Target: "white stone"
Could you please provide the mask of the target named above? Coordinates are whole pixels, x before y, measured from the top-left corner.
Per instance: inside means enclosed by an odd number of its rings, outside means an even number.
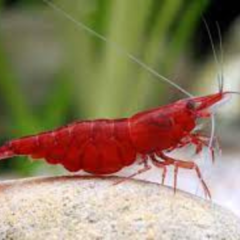
[[[37,239],[82,239],[86,240],[105,239],[132,239],[191,240],[220,239],[233,240],[240,239],[240,220],[230,212],[210,202],[179,191],[175,195],[172,189],[155,184],[132,180],[115,186],[111,185],[118,178],[98,178],[69,176],[69,177],[44,178],[24,180],[8,181],[0,183],[0,239],[15,239],[20,240]]]

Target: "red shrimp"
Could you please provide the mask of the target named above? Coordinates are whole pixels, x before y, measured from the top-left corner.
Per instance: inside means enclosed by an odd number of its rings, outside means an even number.
[[[191,144],[195,144],[198,153],[207,143],[206,137],[193,131],[196,126],[197,119],[202,118],[209,118],[215,110],[216,106],[225,101],[232,92],[221,92],[207,96],[183,99],[171,104],[154,109],[138,113],[129,118],[109,120],[110,119],[103,119],[75,122],[71,124],[52,131],[45,132],[35,135],[17,139],[8,142],[0,148],[0,159],[10,158],[14,156],[23,155],[30,156],[35,159],[45,158],[48,163],[53,164],[61,164],[68,170],[72,172],[83,170],[89,173],[98,175],[115,173],[119,171],[123,168],[132,165],[136,160],[138,155],[141,155],[143,167],[137,172],[129,177],[145,172],[150,169],[149,161],[159,168],[163,168],[162,184],[164,184],[166,173],[166,166],[173,165],[175,169],[174,174],[174,190],[176,190],[177,184],[177,174],[179,168],[190,169],[194,169],[202,184],[205,195],[211,197],[210,192],[200,173],[198,166],[193,161],[185,161],[169,157],[164,153]]]
[[[44,132],[39,134],[13,140],[6,143],[0,148],[0,159],[4,159],[16,156],[23,155],[30,156],[34,159],[38,159],[45,158],[48,163],[53,164],[62,164],[68,171],[75,172],[81,170],[92,174],[99,175],[116,173],[125,167],[132,165],[140,156],[143,167],[126,179],[128,179],[145,172],[152,168],[149,164],[150,160],[157,167],[163,169],[162,180],[162,184],[164,184],[168,165],[174,166],[174,191],[176,191],[177,185],[177,177],[179,168],[190,169],[195,170],[204,190],[205,196],[211,198],[210,192],[202,177],[199,167],[193,161],[186,161],[169,157],[166,153],[185,146],[191,144],[195,145],[197,154],[206,146],[209,146],[214,159],[214,151],[211,143],[213,135],[209,139],[198,132],[194,131],[197,124],[196,121],[200,118],[213,118],[213,114],[217,106],[222,103],[232,94],[237,92],[223,92],[223,76],[222,72],[219,80],[220,85],[220,89],[218,93],[201,97],[194,97],[189,93],[178,85],[154,70],[131,54],[126,51],[114,42],[110,41],[81,22],[79,22],[62,9],[48,0],[41,0],[74,23],[80,28],[92,35],[113,46],[118,53],[126,56],[131,60],[136,63],[155,76],[170,84],[190,97],[171,104],[154,109],[141,112],[136,114],[129,118],[117,119],[112,120],[108,119],[101,119],[75,122],[64,127],[59,128],[53,131]],[[217,65],[220,65],[217,59],[210,32],[206,23],[206,25]]]

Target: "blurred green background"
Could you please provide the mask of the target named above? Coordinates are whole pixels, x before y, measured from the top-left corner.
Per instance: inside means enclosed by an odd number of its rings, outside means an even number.
[[[29,0],[7,1],[1,0],[0,47],[0,138],[1,144],[6,140],[51,129],[78,119],[109,118],[127,117],[134,113],[151,107],[155,107],[186,96],[177,90],[153,76],[144,69],[131,61],[124,55],[119,53],[111,44],[107,44],[85,31],[80,29],[74,24],[39,0]],[[171,79],[193,94],[199,93],[196,86],[201,85],[206,91],[199,91],[201,95],[212,91],[209,86],[213,85],[216,92],[217,84],[215,78],[205,84],[199,74],[201,68],[208,60],[207,55],[212,55],[208,37],[202,22],[202,15],[206,16],[217,45],[219,41],[216,32],[215,21],[218,21],[223,30],[223,39],[238,15],[239,11],[228,13],[223,19],[224,4],[219,11],[219,1],[200,0],[196,1],[176,0],[55,0],[55,3],[76,19],[81,21],[141,60],[165,76]],[[31,163],[22,158],[18,159],[1,162],[0,168],[1,174],[5,172],[20,176],[62,172],[62,168],[52,167],[40,161]]]

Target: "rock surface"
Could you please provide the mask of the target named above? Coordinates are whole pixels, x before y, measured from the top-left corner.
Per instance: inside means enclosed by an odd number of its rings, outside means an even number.
[[[0,184],[0,239],[35,239],[85,239],[159,239],[164,240],[209,239],[233,240],[240,239],[240,221],[231,213],[215,205],[182,192],[178,192],[174,195],[172,190],[155,184],[132,180],[115,186],[111,186],[117,178],[98,178],[70,176],[66,177],[44,178],[26,180],[8,181]]]

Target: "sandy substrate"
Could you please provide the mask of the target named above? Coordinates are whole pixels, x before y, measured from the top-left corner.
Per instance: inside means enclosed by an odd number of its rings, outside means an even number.
[[[210,202],[179,191],[174,195],[172,189],[151,183],[132,180],[116,186],[111,186],[117,178],[86,178],[74,176],[70,177],[48,178],[30,180],[7,181],[0,184],[0,205],[0,239],[79,239],[179,239],[202,239],[240,239],[240,220],[230,212]]]

